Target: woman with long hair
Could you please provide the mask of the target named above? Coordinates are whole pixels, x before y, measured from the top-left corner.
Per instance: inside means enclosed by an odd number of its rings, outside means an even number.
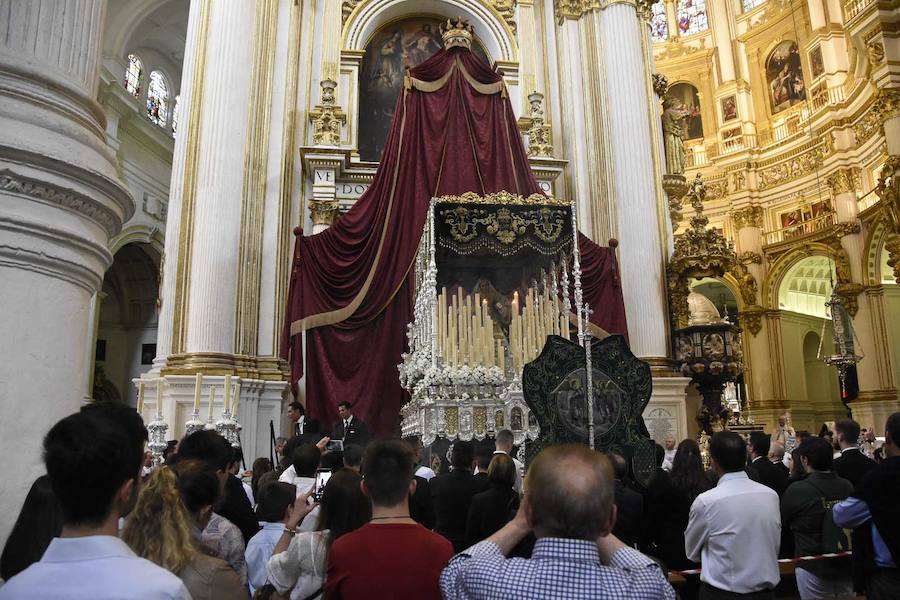
[[[63,523],[62,512],[47,475],[42,475],[35,480],[26,497],[19,515],[7,540],[0,558],[0,577],[6,581],[36,562],[40,560],[53,538],[58,537],[62,530]]]
[[[701,493],[705,492],[713,487],[710,482],[703,467],[701,452],[698,443],[691,439],[685,439],[678,445],[670,474],[673,484],[687,499],[689,508],[694,499]]]
[[[289,593],[292,600],[301,600],[320,597],[326,574],[327,554],[333,542],[344,534],[354,531],[369,521],[371,516],[371,505],[360,489],[361,476],[355,471],[348,469],[339,469],[328,479],[321,501],[317,531],[296,533],[297,526],[315,505],[307,503],[312,490],[306,490],[298,496],[281,538],[277,544],[267,566],[268,580],[280,594]]]
[[[678,570],[692,568],[696,565],[687,559],[684,546],[684,532],[688,523],[691,506],[697,496],[713,487],[704,471],[699,445],[692,439],[685,439],[678,445],[673,461],[670,475],[674,489],[665,525],[665,532],[660,537],[660,556],[669,567]]]
[[[122,538],[136,554],[155,563],[180,577],[194,600],[212,599],[245,600],[248,596],[248,591],[232,568],[224,561],[214,556],[197,542],[199,535],[212,513],[212,508],[219,496],[219,482],[216,473],[198,461],[189,460],[178,463],[178,472],[168,467],[158,468],[150,475],[139,496],[136,506],[127,519]]]
[[[250,484],[253,498],[255,499],[255,503],[259,502],[258,492],[260,488],[259,481],[262,476],[267,473],[273,471],[273,466],[271,460],[265,457],[259,457],[253,462],[252,469],[252,475]]]

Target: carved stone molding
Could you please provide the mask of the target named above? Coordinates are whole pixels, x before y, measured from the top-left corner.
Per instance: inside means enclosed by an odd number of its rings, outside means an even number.
[[[762,191],[795,180],[812,173],[820,167],[824,159],[831,154],[833,148],[827,139],[826,142],[815,146],[806,151],[785,160],[759,170],[758,175],[758,189]]]
[[[761,331],[762,325],[762,321],[761,320],[765,312],[764,308],[757,306],[751,306],[739,313],[739,321],[741,326],[746,329],[755,337]]]
[[[328,146],[339,146],[341,139],[341,128],[348,118],[337,104],[335,94],[337,83],[329,79],[320,81],[321,91],[321,103],[314,108],[309,114],[309,119],[313,126],[313,139],[315,145]]]
[[[882,131],[883,125],[890,118],[900,116],[900,89],[879,89],[872,101],[869,109],[857,123],[853,125],[854,132],[857,144],[861,144]]]
[[[517,24],[515,20],[515,12],[517,0],[490,0],[493,7],[500,15],[511,29],[514,34],[517,33]]]
[[[755,264],[762,264],[763,257],[759,253],[752,251],[744,251],[738,256],[738,260],[744,265]]]
[[[737,231],[749,227],[762,228],[764,211],[761,206],[756,205],[752,205],[741,209],[736,210],[731,213],[732,220]]]
[[[536,91],[528,95],[530,106],[530,117],[527,121],[527,127],[526,132],[528,144],[527,147],[527,153],[529,157],[553,157],[552,133],[551,125],[544,122],[544,112],[542,106],[544,95]]]
[[[860,170],[854,167],[837,169],[827,177],[827,184],[831,189],[834,195],[849,193],[854,193],[861,187],[860,178]]]
[[[651,12],[651,6],[660,0],[554,0],[554,4],[555,12],[558,22],[562,23],[565,19],[579,19],[585,14],[594,10],[600,10],[614,4],[627,4],[635,7],[639,17],[645,20],[649,20]]]
[[[82,194],[46,183],[29,179],[9,171],[0,172],[0,191],[22,195],[73,211],[101,225],[111,237],[117,234],[121,227],[121,218],[115,213],[100,203]]]
[[[342,5],[342,24],[345,24],[349,16],[353,11],[363,0],[343,0]]]

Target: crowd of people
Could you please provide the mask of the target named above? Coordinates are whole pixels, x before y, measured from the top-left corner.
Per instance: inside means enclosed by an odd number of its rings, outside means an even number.
[[[0,558],[0,600],[39,598],[315,599],[320,598],[567,598],[675,599],[668,575],[700,567],[699,579],[688,574],[678,590],[682,598],[773,598],[780,579],[778,557],[810,557],[796,563],[796,585],[802,600],[866,593],[873,600],[898,597],[900,582],[895,558],[900,556],[900,412],[887,419],[880,464],[860,451],[860,426],[850,419],[836,422],[830,437],[790,434],[800,445],[785,457],[785,445],[776,434],[719,432],[709,442],[709,468],[696,441],[667,439],[657,450],[657,470],[646,488],[636,484],[626,457],[594,451],[580,444],[545,447],[526,468],[513,456],[514,436],[504,429],[492,440],[453,443],[445,473],[421,464],[423,446],[418,438],[371,440],[365,424],[342,402],[339,422],[329,429],[304,416],[301,404],[290,405],[291,436],[277,439],[277,463],[261,457],[243,472],[241,454],[214,431],[198,431],[171,445],[163,466],[146,470],[146,429],[136,411],[115,403],[92,403],[54,425],[43,442],[47,474],[35,480]]]

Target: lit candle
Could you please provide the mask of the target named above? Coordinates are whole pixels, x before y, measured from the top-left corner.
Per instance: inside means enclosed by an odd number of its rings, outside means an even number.
[[[224,405],[223,412],[228,412],[230,408],[231,392],[231,374],[225,376],[224,385]]]
[[[195,411],[199,411],[201,394],[202,380],[202,373],[196,373],[195,389],[193,409]]]
[[[138,414],[142,416],[145,392],[145,385],[143,381],[139,381],[139,386],[138,399],[137,406],[137,410]]]
[[[215,396],[215,388],[211,386],[209,395],[208,418],[211,422],[213,418],[213,411]]]

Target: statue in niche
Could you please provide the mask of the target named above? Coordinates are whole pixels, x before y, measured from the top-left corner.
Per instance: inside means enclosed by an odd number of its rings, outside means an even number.
[[[670,175],[683,175],[685,171],[685,154],[683,141],[685,133],[685,126],[686,120],[690,113],[679,98],[667,95],[663,102],[663,109],[662,122],[666,160],[666,173]]]

